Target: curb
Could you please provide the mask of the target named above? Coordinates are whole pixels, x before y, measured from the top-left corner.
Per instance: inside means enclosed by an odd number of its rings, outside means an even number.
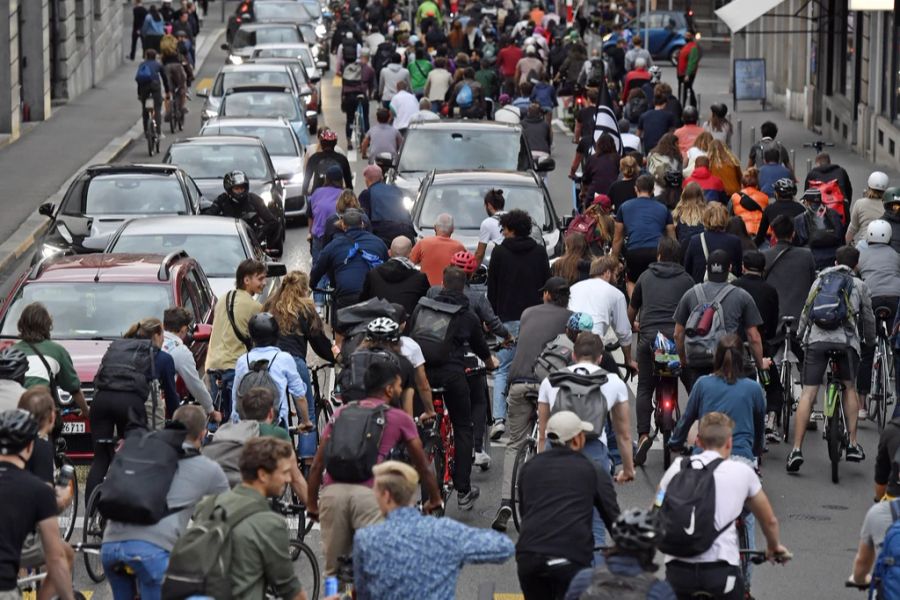
[[[0,245],[0,273],[4,272],[16,261],[31,250],[37,239],[45,233],[49,226],[49,219],[38,213],[36,209],[16,230],[9,238]],[[131,128],[123,134],[114,138],[101,150],[93,156],[73,173],[54,194],[42,201],[57,204],[61,201],[76,175],[91,165],[112,162],[122,154],[134,140],[143,133],[143,121],[139,118]],[[204,65],[216,41],[226,28],[222,27],[214,30],[206,37],[198,48],[196,60],[197,70]]]

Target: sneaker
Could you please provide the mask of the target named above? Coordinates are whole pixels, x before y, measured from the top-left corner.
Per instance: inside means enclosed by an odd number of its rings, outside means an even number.
[[[780,438],[776,430],[776,414],[773,412],[769,412],[766,419],[765,430],[766,438],[767,442],[775,444],[780,443]]]
[[[505,420],[501,419],[496,419],[493,423],[490,432],[490,439],[493,441],[498,441],[502,437],[506,430]]]
[[[509,520],[512,518],[512,507],[503,503],[499,509],[491,525],[492,529],[501,532],[506,532],[507,530]]]
[[[650,436],[645,434],[640,437],[634,456],[634,466],[641,466],[645,464],[648,451],[652,446],[653,440]]]
[[[458,492],[458,508],[464,511],[468,511],[473,509],[475,502],[480,495],[480,489],[476,486],[471,486],[470,490],[466,493]]]
[[[865,460],[865,454],[860,444],[858,443],[855,445],[851,445],[847,448],[846,453],[846,460],[849,462],[860,462]]]
[[[489,470],[491,463],[491,456],[487,453],[483,451],[475,452],[473,466],[478,467],[482,470]]]
[[[794,448],[789,454],[787,459],[786,468],[788,472],[798,472],[800,468],[804,461],[802,453],[800,449]]]
[[[869,414],[867,410],[868,409],[862,408],[858,410],[858,419],[861,420],[866,420],[869,418]]]

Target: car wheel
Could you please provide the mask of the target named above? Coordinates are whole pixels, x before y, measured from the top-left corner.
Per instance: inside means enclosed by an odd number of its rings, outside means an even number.
[[[669,60],[673,66],[678,66],[678,62],[681,49],[681,47],[677,47],[671,51],[669,56]]]

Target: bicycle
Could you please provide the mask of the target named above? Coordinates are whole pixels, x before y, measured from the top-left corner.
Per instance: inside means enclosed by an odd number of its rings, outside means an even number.
[[[316,304],[321,306],[320,316],[325,324],[333,327],[333,317],[332,313],[333,309],[333,294],[335,290],[333,287],[328,287],[324,288],[313,288],[314,295],[319,294],[322,298],[322,303],[320,305],[316,297]]]
[[[273,511],[282,514],[286,519],[291,536],[290,541],[289,555],[292,562],[296,563],[295,572],[306,590],[309,600],[315,600],[319,598],[321,579],[320,568],[314,552],[305,542],[305,538],[311,530],[314,524],[312,520],[307,518],[306,506],[296,500],[291,490],[288,490],[282,498],[272,499],[271,504]],[[312,584],[307,585],[311,580]]]
[[[881,306],[875,310],[876,322],[876,343],[874,351],[871,375],[871,388],[869,396],[869,407],[870,419],[876,421],[879,432],[883,429],[888,419],[888,406],[893,403],[892,393],[893,389],[892,379],[893,361],[893,355],[890,348],[888,320],[892,314],[889,308]]]
[[[796,356],[791,349],[791,326],[796,319],[792,316],[784,316],[781,320],[781,333],[784,337],[784,342],[782,348],[776,355],[775,359],[779,372],[779,380],[782,387],[782,410],[779,416],[782,432],[782,438],[785,443],[789,443],[789,436],[790,418],[796,407],[796,402],[793,391],[794,384],[793,369],[799,362]]]
[[[532,403],[534,410],[530,421],[531,425],[531,434],[523,440],[522,445],[516,453],[511,476],[510,501],[514,526],[517,532],[521,530],[521,515],[519,511],[519,496],[518,492],[520,483],[521,472],[527,462],[537,454],[537,444],[539,432],[537,409],[538,391],[528,391],[525,396]]]
[[[840,378],[838,362],[844,355],[845,350],[826,350],[829,363],[828,366],[825,396],[824,417],[824,430],[823,437],[827,442],[829,458],[831,463],[831,479],[836,485],[839,481],[839,463],[844,453],[849,446],[849,438],[847,424],[843,406],[844,386]]]
[[[316,414],[310,418],[315,419],[318,441],[321,442],[321,436],[326,425],[333,420],[333,416],[336,409],[340,404],[336,397],[334,387],[334,363],[325,363],[310,369],[310,374],[311,384],[316,402]],[[328,392],[323,392],[322,385],[318,374],[325,369],[331,369],[331,374],[326,373],[324,385]]]
[[[47,578],[47,572],[45,566],[36,569],[26,571],[26,575],[17,578],[17,589],[22,593],[22,597],[26,599],[36,598],[41,582]],[[86,557],[88,553],[99,557],[101,550],[101,544],[93,544],[75,543],[70,546],[74,552],[82,552]],[[76,600],[84,600],[85,596],[77,590],[73,590]]]
[[[148,152],[151,157],[160,151],[160,133],[158,124],[156,120],[156,112],[152,97],[144,99],[142,106],[142,114],[144,135],[147,142]],[[148,100],[151,104],[148,108]]]
[[[365,121],[363,103],[368,101],[364,94],[358,94],[356,97],[357,102],[352,125],[351,138],[351,145],[356,148],[360,148],[363,140],[366,134],[365,125]]]
[[[750,591],[751,586],[747,575],[750,564],[760,565],[768,561],[766,551],[758,550],[745,549],[742,544],[743,540],[739,538],[741,570],[744,581],[744,600],[751,600],[753,598]],[[778,554],[773,557],[774,562],[783,565],[787,563],[794,555],[789,552]],[[707,596],[695,596],[695,597],[702,598]]]
[[[445,506],[454,489],[453,477],[455,468],[455,443],[452,425],[449,414],[445,408],[443,396],[445,388],[432,388],[432,400],[436,416],[432,424],[427,430],[423,439],[426,457],[432,462],[440,491],[442,502]],[[443,516],[443,509],[432,512],[436,516]],[[423,487],[423,499],[427,495]]]
[[[72,480],[69,485],[72,487],[73,497],[72,502],[58,514],[59,527],[63,538],[68,543],[74,531],[78,513],[79,491],[79,487],[77,477],[77,473],[71,460],[66,456],[65,452],[67,447],[65,439],[62,436],[55,440],[54,469],[55,480],[57,479],[64,466],[69,466],[73,472]],[[80,410],[76,408],[70,409],[63,409],[62,414],[65,415]]]
[[[103,541],[103,537],[106,524],[106,519],[99,513],[99,503],[102,492],[102,481],[92,492],[86,504],[84,521],[82,528],[82,546],[95,546],[99,548]],[[84,553],[84,564],[89,577],[96,583],[102,583],[106,578],[99,552],[95,554],[91,553]],[[120,441],[116,438],[97,439],[96,444],[115,447]]]
[[[672,355],[654,355],[654,375],[657,381],[653,397],[654,430],[650,439],[655,439],[658,434],[662,432],[663,442],[663,454],[664,468],[668,469],[671,464],[672,453],[668,443],[676,425],[680,418],[680,408],[678,402],[678,384],[681,367],[671,367],[672,361]],[[678,360],[677,354],[673,360]]]
[[[825,147],[834,147],[834,143],[826,142],[822,140],[817,140],[813,142],[804,143],[803,146],[805,148],[814,148],[817,154],[821,153]]]
[[[183,131],[184,119],[184,107],[183,105],[186,100],[183,88],[177,88],[173,93],[169,111],[166,116],[170,127],[170,132],[175,135],[176,131]]]

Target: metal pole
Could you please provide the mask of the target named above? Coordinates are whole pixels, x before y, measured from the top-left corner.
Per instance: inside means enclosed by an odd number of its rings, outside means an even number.
[[[221,19],[223,23],[226,23],[226,10],[225,3],[226,5],[226,0],[221,0]]]
[[[645,27],[643,39],[643,46],[650,54],[649,31],[649,22],[650,4],[650,0],[645,0],[645,14],[648,15],[648,19],[645,20]]]
[[[736,125],[736,154],[739,159],[742,157],[742,120],[738,118]]]
[[[796,167],[795,156],[796,151],[792,148],[789,152],[791,166],[791,170],[796,171]]]
[[[751,148],[755,145],[756,141],[756,129],[755,127],[751,127],[750,132],[750,146]],[[759,162],[758,161],[757,167],[758,165],[763,163]]]
[[[701,104],[701,94],[697,92],[696,97],[696,101],[697,103],[696,108],[698,112],[698,116],[699,115]]]
[[[806,162],[806,173],[808,174],[812,169],[812,159],[807,157]],[[793,149],[791,152],[793,153]]]

